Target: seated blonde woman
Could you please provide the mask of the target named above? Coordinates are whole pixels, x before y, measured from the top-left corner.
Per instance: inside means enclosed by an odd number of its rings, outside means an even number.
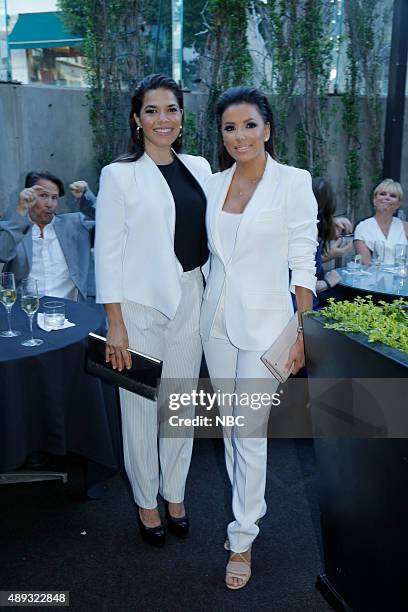
[[[394,262],[394,247],[398,244],[407,244],[408,230],[408,223],[393,216],[401,205],[403,198],[403,192],[400,183],[396,182],[391,179],[385,179],[374,189],[373,196],[373,204],[375,211],[373,216],[361,222],[356,226],[354,234],[354,241],[356,253],[362,255],[362,263],[366,265],[370,264],[375,241],[383,241],[385,245],[385,250],[384,263],[391,264]]]

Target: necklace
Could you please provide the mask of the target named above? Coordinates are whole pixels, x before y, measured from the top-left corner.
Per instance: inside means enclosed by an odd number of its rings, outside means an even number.
[[[261,179],[263,175],[263,172],[259,177],[253,178],[249,178],[245,180],[250,184],[250,186],[249,191],[254,188],[252,186],[256,185]],[[247,190],[243,189],[238,186],[238,193],[239,197],[244,197]]]
[[[245,179],[245,181],[248,185],[248,189],[246,189],[247,185],[243,188],[239,185],[240,181],[238,179],[237,184],[238,196],[241,198],[245,197],[249,192],[251,196],[255,187],[259,182],[262,178],[265,171],[266,164],[267,162],[267,158],[265,154],[265,163],[263,167],[262,171],[258,176],[250,178]]]

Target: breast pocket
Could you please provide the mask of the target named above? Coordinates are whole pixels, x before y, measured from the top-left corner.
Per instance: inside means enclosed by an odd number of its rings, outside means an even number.
[[[257,223],[274,222],[283,221],[283,215],[281,209],[265,209],[260,211],[255,217],[254,221]]]
[[[252,226],[257,234],[266,234],[277,237],[281,236],[285,226],[284,217],[280,209],[275,210],[263,210],[258,213],[254,219]]]

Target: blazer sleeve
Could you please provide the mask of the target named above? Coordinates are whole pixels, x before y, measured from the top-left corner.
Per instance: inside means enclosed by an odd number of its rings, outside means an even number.
[[[18,245],[23,239],[27,232],[31,230],[33,224],[28,216],[22,216],[14,210],[8,217],[0,222],[0,262],[7,263],[16,257],[16,249]]]
[[[121,303],[123,299],[123,254],[126,235],[125,214],[125,199],[123,187],[119,180],[114,164],[103,168],[100,179],[100,187],[97,199],[96,214],[95,257],[96,289],[96,302],[101,303]]]
[[[81,223],[88,231],[92,231],[94,229],[95,223],[96,197],[92,191],[89,189],[81,196],[79,203],[79,210],[81,214]]]
[[[288,241],[288,255],[289,267],[292,272],[290,290],[295,294],[295,287],[300,286],[309,289],[316,295],[316,275],[315,254],[317,246],[317,203],[313,193],[310,173],[304,170],[297,170],[292,182],[290,196],[287,201]]]

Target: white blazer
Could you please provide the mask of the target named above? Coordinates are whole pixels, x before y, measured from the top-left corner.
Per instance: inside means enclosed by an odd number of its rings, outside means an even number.
[[[127,299],[154,308],[170,318],[174,317],[181,298],[181,278],[183,269],[174,252],[175,204],[170,188],[154,161],[145,153],[137,162],[115,162],[103,168],[100,179],[100,186],[97,201],[95,249],[96,299],[97,303],[120,303]],[[182,154],[178,157],[202,187],[212,172],[205,158]]]
[[[225,298],[224,302],[226,326],[229,338],[237,348],[257,351],[266,350],[278,336],[292,315],[293,309],[289,286],[289,268],[292,272],[290,289],[294,291],[295,285],[305,287],[315,292],[315,253],[317,245],[317,204],[313,194],[310,174],[306,171],[279,164],[268,156],[265,172],[254,194],[245,208],[237,234],[234,251],[229,261],[225,260],[219,232],[220,214],[235,171],[235,163],[230,169],[212,176],[206,183],[207,211],[206,219],[210,253],[210,270],[204,295],[200,326],[203,338],[208,341],[222,293]]]

